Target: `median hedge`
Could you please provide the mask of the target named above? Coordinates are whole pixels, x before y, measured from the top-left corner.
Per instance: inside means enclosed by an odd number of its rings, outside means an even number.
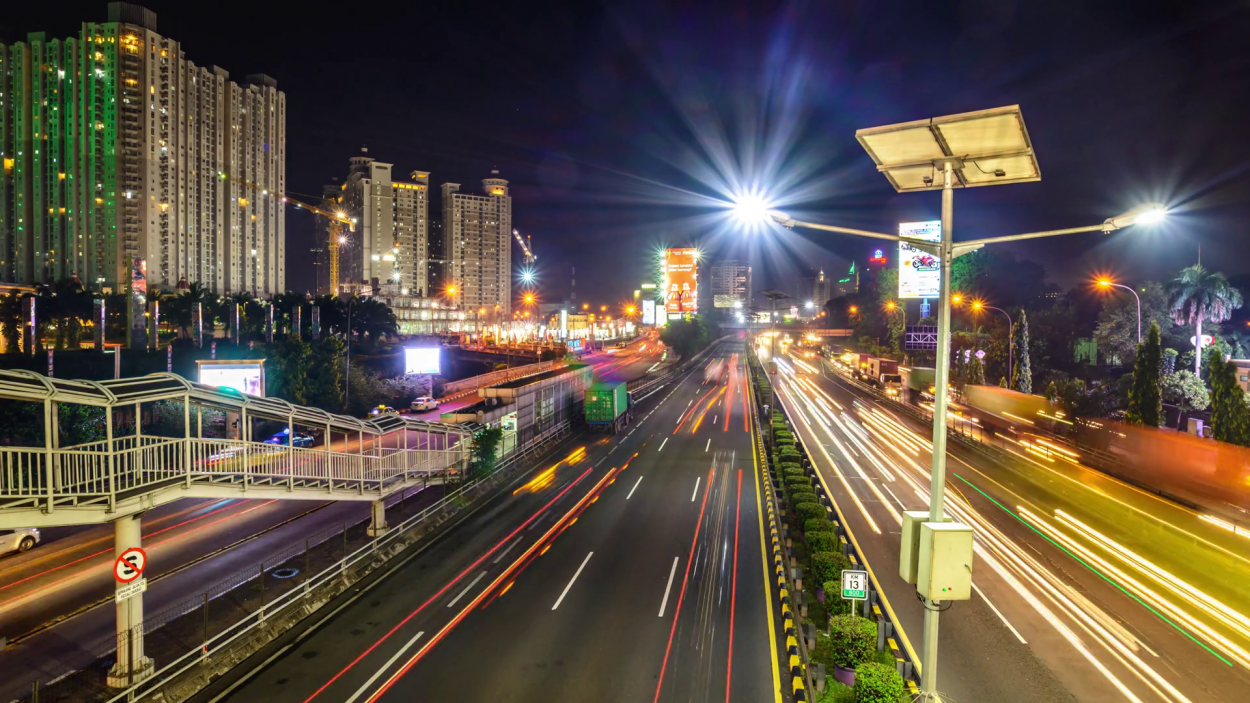
[[[785,430],[779,429],[774,431],[774,437],[779,440],[784,439],[793,439],[794,435],[790,430]]]
[[[835,533],[828,531],[826,532],[811,532],[805,533],[805,542],[807,543],[809,551],[814,554],[825,553],[838,553],[840,546]],[[823,579],[819,582],[824,583]]]
[[[818,551],[809,540],[809,547],[812,551],[811,560],[811,570],[816,583],[822,583],[841,579],[841,572],[852,567],[850,560],[835,549],[824,550]]]
[[[800,520],[804,520],[816,517],[821,517],[826,514],[826,510],[824,506],[818,503],[810,502],[800,503],[795,506],[795,511]]]
[[[822,517],[805,520],[803,524],[803,530],[805,534],[809,533],[824,532],[835,532],[835,525],[828,519]]]
[[[871,660],[876,650],[877,624],[870,620],[854,615],[835,615],[829,620],[830,641],[833,663],[844,668],[857,668],[864,662]],[[893,699],[889,703],[896,703]]]
[[[797,476],[786,476],[785,483],[788,490],[796,490],[811,489],[811,483],[810,478]]]
[[[814,492],[807,490],[802,490],[796,489],[790,493],[789,500],[795,505],[803,503],[819,503],[819,499]]]
[[[894,667],[878,663],[868,662],[860,664],[856,668],[853,689],[853,699],[855,703],[898,703],[903,696],[905,686],[903,680]]]
[[[805,473],[800,463],[794,462],[779,462],[777,465],[778,469],[785,473],[789,473],[789,470],[796,470],[802,473]]]
[[[792,461],[797,462],[801,459],[801,455],[797,448],[793,446],[779,446],[777,454],[783,462],[787,461],[787,457],[795,457]]]

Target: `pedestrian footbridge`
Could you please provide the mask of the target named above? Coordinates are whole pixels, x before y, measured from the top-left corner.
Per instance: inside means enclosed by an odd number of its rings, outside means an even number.
[[[468,428],[389,415],[367,421],[190,381],[171,373],[98,382],[50,378],[28,371],[0,370],[0,529],[109,522],[185,497],[375,501],[414,484],[439,482],[464,468],[469,448]],[[312,447],[264,443],[264,439],[285,428],[317,437]],[[92,438],[90,442],[62,446],[65,437]]]

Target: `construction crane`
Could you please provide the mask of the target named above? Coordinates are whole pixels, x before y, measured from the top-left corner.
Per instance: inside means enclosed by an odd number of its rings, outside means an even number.
[[[332,294],[336,294],[341,281],[340,277],[339,254],[341,246],[348,240],[343,233],[343,226],[347,227],[348,232],[355,233],[355,221],[343,210],[329,211],[325,210],[287,195],[280,195],[279,201],[327,218],[328,225],[329,280]],[[266,197],[270,196],[267,190],[257,184],[219,172],[221,178],[245,187],[254,192]],[[249,204],[246,199],[241,199],[241,204],[245,207]]]
[[[513,229],[512,234],[521,247],[524,253],[524,261],[528,264],[533,263],[537,258],[533,253],[529,234],[523,237],[518,230]]]

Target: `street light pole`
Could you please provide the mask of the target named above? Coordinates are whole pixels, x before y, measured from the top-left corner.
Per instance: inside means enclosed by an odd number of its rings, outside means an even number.
[[[1002,313],[1007,318],[1009,325],[1008,331],[1009,353],[1009,358],[1008,379],[1009,385],[1014,379],[1014,323],[1009,314],[1003,309],[992,306],[981,304],[980,307]]]
[[[1137,340],[1140,345],[1142,340],[1141,321],[1141,305],[1140,298],[1137,292],[1131,287],[1105,280],[1097,282],[1104,287],[1115,287],[1127,290],[1133,294],[1136,300],[1137,310]]]

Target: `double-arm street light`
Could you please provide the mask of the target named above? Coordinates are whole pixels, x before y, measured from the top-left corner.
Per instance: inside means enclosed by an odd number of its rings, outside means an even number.
[[[1005,107],[860,130],[855,135],[897,192],[941,190],[941,233],[939,242],[927,242],[886,233],[800,221],[755,198],[745,198],[733,208],[739,217],[757,222],[771,220],[788,228],[799,227],[883,240],[905,242],[940,259],[940,279],[933,424],[931,492],[927,529],[945,521],[944,498],[950,346],[951,270],[953,259],[991,244],[1089,232],[1112,232],[1132,225],[1159,222],[1167,212],[1163,205],[1149,204],[1091,226],[1033,232],[958,242],[953,241],[953,189],[1040,180],[1040,170],[1018,106]],[[939,601],[931,596],[925,598],[924,631],[921,668],[922,699],[937,700],[936,681]]]
[[[1127,290],[1133,294],[1136,300],[1137,308],[1137,339],[1139,345],[1142,341],[1141,322],[1141,302],[1138,293],[1131,287],[1116,283],[1104,278],[1097,281],[1097,285],[1105,289],[1113,287]]]

